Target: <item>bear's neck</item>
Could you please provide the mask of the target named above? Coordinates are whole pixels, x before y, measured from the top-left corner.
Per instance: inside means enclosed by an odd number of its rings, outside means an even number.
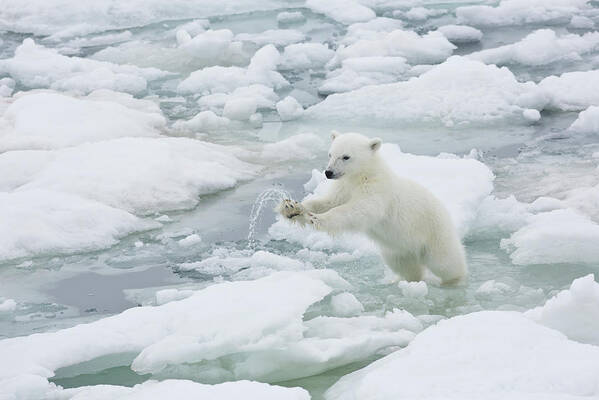
[[[351,177],[352,185],[369,186],[376,185],[381,183],[383,184],[388,183],[392,172],[383,159],[380,156],[376,155],[372,157],[371,162],[358,174]]]

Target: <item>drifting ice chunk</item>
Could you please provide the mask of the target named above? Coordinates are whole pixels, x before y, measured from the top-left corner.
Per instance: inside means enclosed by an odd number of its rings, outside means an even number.
[[[447,40],[444,35],[439,32],[430,32],[422,36],[412,31],[406,31],[398,29],[388,33],[377,34],[375,38],[367,39],[361,39],[345,47],[340,47],[337,51],[337,56],[339,60],[355,57],[390,56],[397,56],[406,58],[409,63],[414,64],[423,64],[438,63],[443,61],[448,58],[456,47]]]
[[[303,114],[304,110],[300,103],[294,98],[288,95],[286,98],[276,104],[276,108],[282,121],[287,121],[299,118]]]
[[[16,301],[12,299],[6,299],[0,298],[0,313],[4,313],[11,312],[15,310],[17,305]]]
[[[167,75],[168,74],[155,68],[140,68],[129,65],[120,65],[83,58],[62,56],[55,50],[38,45],[31,39],[25,39],[22,44],[16,49],[14,58],[0,60],[0,73],[7,73],[23,85],[30,88],[50,88],[58,90],[73,91],[85,94],[97,89],[108,89],[135,94],[140,94],[146,90],[147,82]]]
[[[273,143],[269,143],[264,145],[258,159],[266,163],[313,159],[326,150],[325,142],[319,136],[309,133],[292,136],[286,139]]]
[[[284,46],[303,41],[305,38],[304,34],[297,30],[293,29],[273,29],[258,33],[240,33],[235,36],[235,40],[252,42],[259,46],[263,46],[269,44],[273,44],[277,46]]]
[[[75,389],[68,389],[63,391],[76,394],[69,400],[111,400],[115,399],[128,400],[160,400],[168,398],[175,398],[179,400],[195,400],[199,399],[222,400],[230,400],[237,397],[242,393],[244,399],[251,400],[310,400],[309,394],[303,388],[289,388],[277,386],[273,386],[263,383],[247,381],[229,382],[216,385],[207,385],[187,380],[176,380],[172,379],[163,381],[150,381],[131,387],[104,385],[91,386]]]
[[[304,389],[273,386],[263,383],[247,381],[229,382],[217,385],[207,385],[187,380],[177,380],[171,379],[162,381],[149,381],[130,387],[107,385],[99,385],[80,388],[63,390],[63,392],[75,395],[69,400],[111,400],[115,399],[128,400],[160,400],[168,398],[175,398],[179,400],[195,400],[199,399],[222,400],[228,400],[239,397],[240,393],[243,393],[243,398],[249,400],[309,400],[310,396]]]
[[[75,196],[46,190],[24,190],[11,193],[0,193],[0,217],[3,222],[0,226],[0,260],[7,260],[44,254],[65,254],[102,249],[116,244],[119,239],[133,232],[155,228],[162,226],[157,222],[142,220],[124,211],[113,208],[100,203]]]
[[[234,97],[226,101],[223,111],[223,116],[230,119],[235,120],[247,121],[256,111],[257,107],[257,103],[255,99],[248,97]]]
[[[325,395],[326,400],[368,399],[385,400],[404,398],[459,400],[483,398],[488,399],[582,399],[599,395],[597,380],[599,373],[599,348],[570,341],[563,334],[538,324],[516,312],[485,311],[456,317],[442,321],[419,334],[407,347],[383,358],[362,369],[341,378]]]
[[[324,14],[330,18],[344,24],[351,24],[353,23],[367,21],[375,18],[376,16],[375,12],[371,9],[362,5],[358,1],[352,0],[329,0],[325,2],[317,0],[306,0],[306,7],[310,8],[313,12]]]
[[[267,45],[256,52],[247,68],[214,66],[206,68],[193,72],[190,76],[180,83],[177,90],[181,93],[199,93],[203,94],[214,93],[228,93],[232,92],[237,88],[254,84],[260,84],[278,89],[289,84],[275,69],[280,62],[280,54],[273,45]]]
[[[7,128],[4,134],[0,132],[0,151],[19,149],[44,149],[59,148],[89,142],[94,142],[122,137],[158,136],[161,130],[165,128],[166,122],[157,105],[148,101],[138,100],[131,97],[119,98],[122,94],[104,92],[104,97],[99,93],[82,98],[78,98],[52,92],[31,92],[18,97],[6,110],[0,121],[6,121]],[[115,101],[110,101],[113,96]]]
[[[225,129],[228,127],[231,121],[227,118],[217,116],[213,111],[202,111],[189,120],[185,121],[179,120],[173,124],[173,128],[176,129],[190,131],[197,131],[201,132]]]
[[[11,172],[0,175],[0,190],[11,190],[19,186],[19,190],[40,189],[56,190],[78,195],[138,214],[147,214],[168,210],[193,208],[198,202],[198,196],[233,187],[239,181],[251,178],[258,171],[257,167],[240,160],[234,155],[235,149],[185,138],[122,138],[51,151],[14,151],[0,154],[0,170]]]
[[[526,225],[513,234],[510,238],[501,240],[501,246],[504,250],[509,251],[513,263],[521,265],[530,264],[572,263],[576,262],[587,263],[595,263],[599,261],[599,226],[588,218],[569,209],[546,212],[529,217]]]
[[[569,128],[572,131],[580,133],[588,133],[595,134],[599,133],[599,106],[592,106],[587,109],[581,112],[578,117],[574,122]]]
[[[331,298],[331,306],[335,315],[341,317],[349,317],[356,316],[360,314],[364,311],[364,307],[358,300],[355,296],[348,292],[344,292],[336,295]]]
[[[114,354],[130,353],[139,354],[133,363],[133,368],[140,371],[159,370],[170,364],[193,362],[238,353],[243,350],[271,348],[301,338],[304,330],[302,316],[308,307],[328,294],[332,289],[322,281],[328,279],[325,274],[314,273],[278,273],[256,281],[217,284],[200,291],[185,299],[154,307],[136,307],[114,316],[59,331],[0,340],[0,352],[4,355],[0,361],[0,388],[5,391],[15,379],[25,380],[32,374],[44,378],[52,376],[54,371],[60,368]],[[114,363],[122,365],[122,357],[116,357]]]
[[[497,7],[483,5],[479,5],[460,7],[456,9],[456,14],[460,23],[470,24],[476,26],[505,26],[530,24],[567,23],[573,15],[582,9],[587,7],[588,0],[502,0]]]
[[[477,42],[481,40],[483,35],[481,31],[475,28],[469,26],[463,25],[445,25],[438,28],[438,29],[450,42],[459,44],[464,43],[468,43]]]
[[[576,29],[590,29],[594,28],[595,24],[594,23],[590,18],[582,16],[573,16],[570,21],[570,22],[569,26]]]
[[[578,111],[583,110],[592,105],[599,105],[599,91],[594,89],[599,86],[599,70],[581,71],[564,73],[558,77],[556,76],[550,76],[542,80],[539,84],[540,88],[550,101],[547,108],[565,111]]]
[[[229,275],[249,268],[257,271],[252,275],[265,274],[275,271],[299,271],[307,269],[309,267],[298,260],[264,251],[258,251],[250,255],[242,253],[238,254],[216,255],[197,262],[192,262],[179,264],[179,268],[184,271],[194,270],[207,275]]]
[[[425,281],[413,282],[401,281],[398,282],[398,286],[401,291],[403,296],[407,297],[420,298],[424,298],[428,293],[428,287]]]
[[[344,92],[354,90],[364,86],[396,82],[411,68],[403,57],[360,57],[358,58],[350,58],[343,60],[342,67],[327,74],[327,78],[318,89],[319,93],[326,94]]]
[[[306,19],[302,12],[298,11],[294,12],[282,12],[277,15],[277,22],[280,24],[285,24],[300,23],[306,20]]]
[[[593,52],[599,47],[599,32],[588,33],[581,36],[573,34],[566,34],[558,37],[554,31],[549,29],[541,29],[531,33],[520,41],[512,44],[484,50],[470,54],[468,57],[474,59],[490,64],[504,65],[507,64],[518,64],[534,66],[549,64],[554,62],[580,60],[582,54]]]
[[[15,85],[15,81],[13,79],[9,78],[4,78],[0,79],[0,97],[9,97],[12,93],[14,89]]]
[[[335,52],[326,45],[318,43],[299,43],[286,46],[283,53],[280,66],[281,70],[311,69],[321,68],[334,56]]]
[[[595,275],[591,274],[573,281],[570,288],[559,293],[554,297],[548,300],[545,305],[531,310],[525,313],[526,316],[539,323],[562,332],[571,339],[584,343],[599,345],[599,284],[593,279]]]
[[[501,123],[512,120],[518,122],[527,122],[521,114],[527,108],[542,109],[546,103],[546,99],[533,82],[519,83],[507,68],[500,68],[455,56],[417,77],[405,82],[364,87],[351,92],[331,95],[320,103],[306,110],[306,117],[310,118],[341,121],[375,121],[384,125],[392,125],[400,123],[443,125],[450,127],[463,125]]]

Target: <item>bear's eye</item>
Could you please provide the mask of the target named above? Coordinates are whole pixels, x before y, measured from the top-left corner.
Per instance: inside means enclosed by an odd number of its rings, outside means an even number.
[[[344,160],[349,160],[350,158],[350,156],[349,155],[345,155],[341,158]]]
[[[331,154],[329,152],[328,157],[331,158]]]

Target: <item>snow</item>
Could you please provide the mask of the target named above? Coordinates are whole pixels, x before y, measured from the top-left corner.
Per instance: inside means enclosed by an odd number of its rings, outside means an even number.
[[[3,222],[0,228],[0,257],[2,261],[26,257],[32,257],[46,254],[69,253],[98,250],[112,246],[121,238],[131,233],[159,227],[160,223],[142,220],[126,212],[95,201],[76,196],[49,190],[30,189],[10,193],[0,192],[0,216]]]
[[[599,284],[595,282],[593,273],[573,281],[569,289],[563,290],[547,301],[544,305],[528,311],[525,315],[536,322],[561,332],[566,335],[569,339],[588,344],[599,345]]]
[[[529,217],[526,224],[508,238],[501,241],[501,247],[510,253],[510,257],[513,263],[518,265],[535,264],[572,263],[578,262],[595,264],[599,259],[599,249],[596,244],[599,240],[599,225],[592,221],[587,217],[569,209],[563,209],[540,213]]]
[[[445,26],[440,26],[437,30],[441,32],[450,42],[458,44],[478,42],[482,39],[483,33],[479,30],[473,27],[465,25],[443,25]]]
[[[28,38],[16,49],[14,58],[0,60],[0,73],[6,73],[21,84],[29,88],[48,88],[85,94],[97,89],[107,89],[135,94],[143,93],[147,88],[147,82],[166,76],[166,73],[155,68],[140,68],[130,65],[119,65],[111,63],[76,57],[69,57],[59,54],[56,50],[44,47],[35,43],[32,39]]]
[[[583,35],[569,34],[558,36],[554,30],[548,29],[540,29],[531,33],[518,42],[511,44],[484,50],[470,54],[468,57],[474,59],[490,64],[504,65],[507,64],[518,64],[534,66],[550,64],[555,62],[574,61],[580,60],[582,55],[593,52],[599,48],[599,32],[590,32]]]
[[[364,22],[375,18],[376,16],[375,12],[371,9],[354,0],[331,0],[324,2],[316,0],[307,0],[305,6],[313,11],[313,12],[323,14],[336,21],[347,25],[358,22]]]
[[[251,179],[259,168],[242,161],[233,155],[234,149],[186,138],[122,138],[50,151],[16,151],[0,154],[0,170],[12,172],[0,175],[0,190],[24,190],[40,189],[64,192],[90,199],[137,214],[148,214],[162,211],[188,209],[198,204],[198,196],[233,187],[240,181]]]
[[[319,43],[299,43],[297,44],[291,44],[285,47],[282,55],[280,69],[283,70],[310,69],[321,68],[334,56],[335,52],[328,47],[327,45]]]
[[[421,64],[438,63],[443,61],[448,58],[456,47],[447,40],[444,35],[439,32],[430,32],[422,36],[414,32],[400,29],[396,29],[388,33],[380,33],[371,38],[362,38],[344,47],[340,47],[337,51],[337,56],[340,61],[351,57],[394,56],[404,57],[411,64]]]
[[[594,89],[599,83],[599,70],[593,70],[589,71],[582,71],[568,72],[564,73],[559,76],[550,76],[543,79],[539,84],[540,89],[543,91],[549,100],[547,108],[555,110],[570,111],[580,111],[585,109],[592,105],[599,105],[599,93]]]
[[[360,315],[364,311],[364,307],[354,295],[348,292],[345,292],[338,294],[331,297],[331,305],[334,315],[340,317],[352,317]]]
[[[455,56],[417,77],[404,82],[364,87],[350,92],[328,96],[324,101],[306,110],[306,117],[320,120],[347,121],[369,120],[381,124],[414,124],[443,125],[450,127],[512,122],[522,123],[527,121],[522,115],[523,111],[530,108],[542,109],[546,103],[546,99],[533,82],[520,83],[507,68],[500,68]]]
[[[51,149],[123,137],[157,137],[165,128],[166,122],[157,105],[149,101],[139,100],[125,95],[107,91],[97,91],[86,97],[74,97],[54,92],[27,92],[17,97],[0,118],[0,126],[3,120],[6,127],[0,134],[1,140],[0,151],[19,149]]]
[[[217,66],[205,68],[194,72],[178,85],[178,92],[185,94],[188,93],[198,93],[202,94],[217,93],[228,93],[232,92],[237,88],[254,84],[260,84],[278,89],[289,84],[275,69],[280,62],[280,54],[272,44],[263,47],[254,54],[248,67],[246,68],[232,66],[228,67]]]
[[[573,15],[583,9],[587,6],[588,0],[501,0],[497,7],[485,5],[476,5],[460,7],[456,9],[456,15],[460,23],[468,24],[476,26],[508,26],[530,24],[550,24],[567,23]]]
[[[447,13],[447,11],[442,9],[429,9],[422,7],[414,7],[405,12],[397,11],[393,13],[394,16],[401,17],[411,21],[423,21],[433,17],[436,17]]]
[[[362,369],[343,377],[325,393],[326,400],[367,398],[376,400],[405,398],[434,399],[529,399],[582,399],[599,395],[596,379],[599,373],[599,348],[570,341],[561,333],[537,324],[519,313],[502,311],[483,311],[455,317],[438,323],[422,332],[404,349],[391,354]]]
[[[579,113],[578,117],[572,124],[569,128],[572,132],[595,134],[599,133],[599,106],[591,106],[583,111]]]
[[[283,121],[289,121],[301,117],[304,111],[302,106],[294,97],[288,96],[276,104],[276,108],[282,122]]]

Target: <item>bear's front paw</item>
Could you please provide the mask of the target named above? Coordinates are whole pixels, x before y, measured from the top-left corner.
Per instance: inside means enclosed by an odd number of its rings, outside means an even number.
[[[321,222],[319,218],[315,215],[311,213],[307,213],[307,220],[308,224],[312,225],[315,229],[319,229],[321,225]]]
[[[285,217],[291,219],[300,215],[304,214],[304,207],[298,202],[294,200],[286,199],[281,202],[278,209],[280,213]]]

